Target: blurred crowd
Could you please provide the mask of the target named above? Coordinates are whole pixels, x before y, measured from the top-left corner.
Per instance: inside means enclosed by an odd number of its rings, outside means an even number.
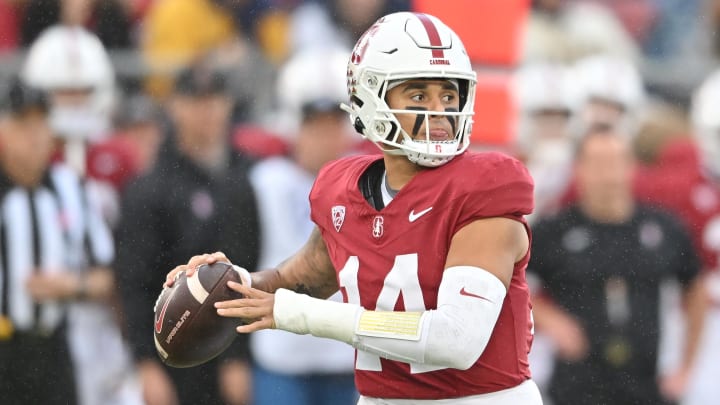
[[[103,270],[112,269],[111,281],[92,272],[79,272],[72,285],[47,296],[29,291],[30,302],[73,301],[78,308],[57,330],[68,336],[67,356],[56,360],[76,381],[78,404],[352,404],[357,400],[352,377],[354,356],[351,348],[315,338],[270,330],[240,339],[221,358],[196,369],[173,370],[161,364],[150,336],[154,303],[167,272],[192,254],[220,250],[252,271],[277,264],[300,247],[312,230],[307,197],[315,175],[323,164],[346,154],[378,152],[357,134],[339,105],[347,98],[345,64],[358,37],[382,14],[414,9],[411,0],[0,0],[0,163],[2,199],[16,187],[32,190],[45,182],[16,175],[24,160],[1,150],[40,154],[40,171],[61,165],[73,170],[93,198],[89,210],[96,210],[114,239],[112,252],[103,256]],[[656,403],[712,404],[720,397],[720,349],[720,231],[720,92],[720,0],[532,0],[522,20],[516,66],[506,69],[514,113],[505,145],[488,144],[474,138],[473,149],[500,148],[524,161],[535,181],[533,258],[528,268],[535,308],[535,342],[530,365],[547,403]],[[7,275],[0,280],[0,356],[51,338],[13,320],[13,288],[24,286]],[[23,139],[4,136],[3,131],[29,132],[46,126],[52,134],[52,151],[23,149]],[[59,266],[94,268],[92,243],[87,243],[88,260],[59,259]],[[17,395],[17,401],[36,403],[38,397]],[[0,365],[0,381],[15,372]],[[16,389],[0,382],[0,395]],[[41,373],[36,365],[25,365],[29,373]]]

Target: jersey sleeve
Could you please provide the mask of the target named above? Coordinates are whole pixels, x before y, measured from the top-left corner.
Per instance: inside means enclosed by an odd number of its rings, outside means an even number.
[[[470,167],[471,173],[464,173],[463,178],[468,182],[470,186],[462,197],[464,199],[458,219],[456,230],[478,219],[494,217],[505,217],[520,220],[525,215],[532,213],[534,206],[533,192],[534,188],[534,183],[529,173],[522,163],[515,159],[500,153],[490,153],[476,156]]]
[[[342,169],[342,161],[334,161],[324,166],[319,172],[314,182],[311,190],[309,196],[311,210],[310,212],[312,221],[321,229],[325,229],[328,215],[332,211],[327,205],[329,200],[327,195],[332,189],[332,185],[341,180],[338,174]]]
[[[309,195],[312,221],[322,230],[333,228],[333,209],[342,210],[348,208],[342,205],[334,206],[338,201],[347,201],[347,194],[359,187],[357,183],[359,175],[370,162],[377,160],[377,156],[359,155],[339,159],[326,164],[319,172],[314,182]]]

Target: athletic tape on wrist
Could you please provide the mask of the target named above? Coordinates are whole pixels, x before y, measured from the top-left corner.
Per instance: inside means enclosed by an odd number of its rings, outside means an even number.
[[[286,289],[278,289],[275,293],[275,299],[273,312],[276,328],[299,334],[312,334],[313,336],[330,338],[348,343],[352,343],[358,318],[363,309],[358,305],[318,299],[304,294],[299,294]]]
[[[415,341],[420,340],[422,329],[422,324],[425,319],[424,312],[407,312],[385,311],[364,311],[360,316],[355,332],[356,335]]]

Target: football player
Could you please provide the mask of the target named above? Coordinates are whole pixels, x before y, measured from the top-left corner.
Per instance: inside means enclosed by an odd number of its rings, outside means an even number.
[[[532,317],[525,272],[529,257],[530,232],[524,217],[533,210],[533,180],[519,161],[497,152],[478,153],[466,151],[470,141],[476,77],[460,38],[435,16],[402,12],[380,18],[358,41],[347,66],[349,105],[345,106],[357,131],[378,146],[384,154],[345,157],[322,168],[310,193],[311,216],[316,226],[305,246],[276,268],[246,275],[243,285],[231,282],[230,287],[243,294],[245,298],[217,303],[219,315],[242,318],[244,324],[236,329],[240,334],[270,328],[334,339],[356,347],[355,381],[363,404],[431,403],[448,398],[455,404],[542,404],[542,400],[529,371],[527,356],[532,339]],[[167,286],[178,272],[185,270],[190,277],[199,264],[228,259],[221,253],[199,255],[168,273]],[[324,300],[340,288],[345,303]]]
[[[55,134],[64,144],[65,161],[85,175],[85,144],[99,141],[107,138],[111,130],[110,118],[112,113],[115,95],[115,73],[107,52],[97,36],[81,27],[58,25],[46,30],[31,46],[22,69],[22,77],[29,83],[50,93],[51,97],[51,107],[50,124]]]
[[[561,207],[561,200],[572,179],[572,165],[575,140],[571,133],[574,103],[570,68],[561,64],[540,62],[526,63],[514,73],[512,84],[513,96],[518,109],[515,144],[517,154],[525,164],[534,180],[534,212],[526,218],[531,224],[539,219],[556,213]],[[548,336],[542,333],[535,333],[532,348],[529,356],[532,375],[542,392],[552,376],[555,359],[554,344]],[[531,289],[535,286],[540,287],[539,282],[531,277],[528,279]]]
[[[573,108],[573,93],[570,69],[563,65],[537,62],[524,65],[514,75],[512,88],[515,101],[518,108],[518,117],[515,146],[518,154],[525,163],[535,182],[535,207],[533,215],[527,219],[532,222],[533,218],[553,214],[559,209],[560,200],[571,181],[574,140],[571,135],[571,128]]]
[[[636,191],[640,197],[674,212],[682,219],[689,230],[702,261],[705,289],[710,306],[706,314],[703,334],[694,364],[686,363],[670,364],[670,372],[663,380],[663,388],[669,396],[680,397],[683,405],[713,403],[720,395],[720,385],[716,384],[719,372],[720,347],[716,343],[720,337],[720,117],[716,111],[720,101],[720,72],[715,72],[706,79],[693,95],[691,112],[694,146],[683,140],[674,141],[665,146],[659,158],[659,163],[637,178]],[[672,365],[677,369],[673,373]]]

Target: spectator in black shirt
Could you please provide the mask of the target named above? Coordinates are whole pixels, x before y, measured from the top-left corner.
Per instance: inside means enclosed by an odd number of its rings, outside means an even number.
[[[552,338],[557,348],[558,360],[549,391],[554,404],[663,404],[667,400],[659,394],[656,369],[659,334],[659,285],[665,279],[676,278],[684,288],[686,309],[691,316],[686,333],[685,364],[692,361],[702,323],[703,298],[694,280],[700,266],[688,235],[674,218],[636,203],[632,195],[633,158],[628,138],[612,130],[599,128],[591,130],[580,142],[575,161],[578,201],[554,217],[538,223],[533,230],[532,257],[528,270],[540,277],[544,289],[533,297],[536,326]]]
[[[211,252],[222,250],[232,257],[238,257],[252,269],[256,266],[259,253],[259,227],[254,195],[247,176],[250,161],[231,150],[229,120],[233,102],[226,92],[225,76],[210,68],[199,64],[182,71],[176,81],[175,93],[168,106],[174,130],[160,152],[156,165],[148,174],[129,184],[124,192],[117,238],[117,276],[124,299],[130,341],[135,350],[147,404],[238,404],[247,402],[249,391],[249,369],[245,357],[248,342],[240,336],[224,357],[190,369],[174,369],[163,366],[159,359],[152,339],[153,307],[168,268],[173,266],[177,257],[187,257],[199,251]]]

